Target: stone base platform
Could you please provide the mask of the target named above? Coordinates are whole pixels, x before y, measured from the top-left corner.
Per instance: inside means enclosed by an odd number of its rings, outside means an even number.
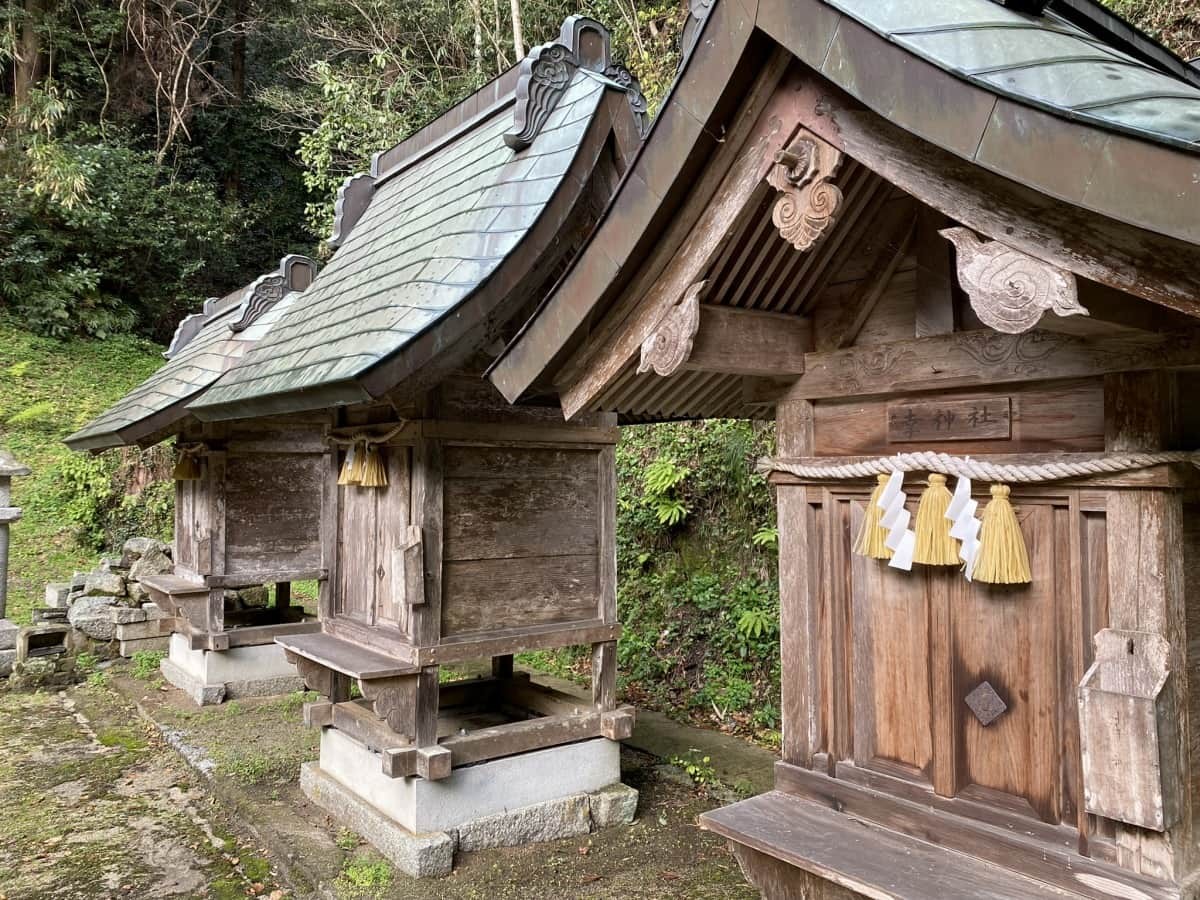
[[[161,663],[161,673],[166,680],[186,693],[197,705],[210,705],[241,697],[269,696],[302,690],[305,686],[294,666],[286,660],[283,648],[273,643],[255,646],[238,647],[223,651],[191,650],[186,635],[171,634],[168,655]]]
[[[432,781],[416,777],[390,779],[382,773],[380,756],[342,732],[326,726],[322,731],[320,762],[305,763],[301,772],[301,787],[308,797],[345,825],[363,836],[405,873],[418,877],[446,875],[451,871],[455,852],[525,844],[583,835],[600,828],[632,822],[637,807],[637,791],[620,784],[619,744],[602,738],[512,756],[454,770],[448,778]]]

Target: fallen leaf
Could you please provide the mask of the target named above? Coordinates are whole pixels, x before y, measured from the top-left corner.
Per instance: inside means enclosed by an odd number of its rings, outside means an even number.
[[[582,846],[577,849],[578,854],[582,856],[586,856],[590,851],[590,847],[586,846]]]
[[[590,875],[585,875],[580,879],[581,883],[591,883],[595,882],[604,878],[605,876],[601,874],[592,874]]]

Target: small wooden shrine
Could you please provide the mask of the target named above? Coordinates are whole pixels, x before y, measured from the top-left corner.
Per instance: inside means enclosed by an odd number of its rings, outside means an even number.
[[[229,696],[286,690],[297,677],[273,643],[278,634],[312,632],[317,622],[291,603],[291,582],[322,577],[320,531],[322,494],[319,487],[328,449],[323,441],[328,414],[289,415],[246,425],[201,424],[186,407],[208,389],[266,333],[316,274],[316,263],[304,257],[287,256],[278,268],[225,297],[212,299],[181,323],[166,353],[167,363],[108,411],[65,440],[73,449],[95,451],[123,445],[148,446],[174,436],[177,455],[173,573],[143,578],[143,584],[168,617],[159,621],[163,632],[176,635],[164,673],[199,702],[214,702]],[[259,585],[274,585],[274,606],[226,610],[229,591]],[[210,653],[245,647],[236,657],[255,658],[250,673],[209,671]]]
[[[181,487],[179,557],[183,577],[230,584],[230,563],[269,546],[281,580],[299,570],[320,580],[320,627],[306,634],[276,632],[275,640],[323,700],[306,708],[307,721],[322,728],[321,763],[306,766],[301,783],[312,798],[375,841],[400,866],[419,875],[445,871],[454,846],[483,846],[497,839],[469,825],[526,805],[567,804],[547,820],[584,827],[632,814],[631,791],[620,787],[618,741],[632,732],[633,710],[616,704],[615,416],[595,413],[565,424],[557,410],[511,409],[482,375],[580,248],[641,142],[646,103],[629,71],[611,61],[609,33],[593,20],[574,15],[558,37],[402,143],[375,156],[370,172],[348,179],[337,200],[332,258],[304,291],[277,305],[270,328],[216,376],[203,393],[187,399],[179,453],[203,466],[192,493]],[[512,670],[515,652],[575,645],[592,647],[593,692],[589,702],[539,686]],[[309,451],[291,470],[261,465],[235,486],[234,450],[277,447],[281,441]],[[441,667],[490,659],[489,676],[440,684]],[[542,832],[523,826],[508,831],[535,840]]]
[[[769,897],[1195,897],[1200,751],[1196,685],[1200,531],[1194,528],[1200,423],[1187,400],[1200,357],[1200,73],[1088,0],[869,3],[850,0],[692,0],[684,64],[652,130],[587,245],[488,375],[511,402],[560,404],[568,419],[612,413],[629,422],[717,416],[774,417],[779,456],[763,462],[778,496],[784,738],[774,791],[703,816],[702,825],[729,839],[749,878]]]

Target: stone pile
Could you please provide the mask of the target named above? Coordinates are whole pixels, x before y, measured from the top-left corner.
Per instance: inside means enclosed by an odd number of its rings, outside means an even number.
[[[167,650],[170,635],[161,633],[159,621],[166,616],[151,600],[140,580],[146,577],[171,573],[173,569],[170,545],[150,538],[135,537],[125,541],[119,559],[104,559],[92,572],[76,573],[70,582],[47,584],[44,608],[34,611],[34,620],[46,622],[62,619],[91,640],[104,643],[117,641],[119,654],[126,658],[141,650]]]

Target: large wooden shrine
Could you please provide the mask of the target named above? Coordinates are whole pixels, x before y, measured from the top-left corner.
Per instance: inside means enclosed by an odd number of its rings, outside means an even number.
[[[279,422],[323,422],[302,473],[255,468],[237,533],[266,544],[292,531],[268,526],[261,513],[302,494],[290,525],[316,543],[287,548],[283,554],[320,581],[319,628],[307,634],[276,633],[276,643],[324,699],[306,708],[306,720],[322,729],[320,764],[306,765],[301,782],[311,798],[371,839],[401,867],[417,875],[447,872],[454,849],[569,834],[632,817],[636,792],[620,786],[618,741],[632,732],[633,710],[616,704],[615,416],[598,412],[565,424],[556,410],[511,408],[481,375],[576,254],[641,143],[646,103],[630,73],[611,59],[609,32],[593,20],[574,15],[554,40],[398,145],[374,156],[370,172],[348,179],[337,200],[332,257],[307,288],[274,306],[271,327],[196,396],[187,400],[179,453],[203,443],[215,520],[225,513],[225,562],[232,560],[233,457],[215,458],[210,436],[247,448],[284,439]],[[575,645],[592,647],[593,696],[586,700],[540,686],[512,668],[516,652]],[[180,514],[180,563],[217,553],[198,512]],[[447,681],[443,667],[490,660],[487,676]],[[533,820],[503,827],[491,824],[516,808],[554,807]],[[181,496],[183,510],[198,510],[204,491]]]
[[[778,498],[784,734],[774,791],[705,815],[701,825],[729,839],[749,878],[769,897],[1194,897],[1200,880],[1200,763],[1199,678],[1200,531],[1194,526],[1200,422],[1190,401],[1200,359],[1200,73],[1089,0],[876,3],[847,0],[692,0],[685,61],[659,115],[588,243],[488,375],[510,402],[561,406],[568,420],[616,414],[624,423],[715,416],[774,417],[778,457],[763,461]]]

